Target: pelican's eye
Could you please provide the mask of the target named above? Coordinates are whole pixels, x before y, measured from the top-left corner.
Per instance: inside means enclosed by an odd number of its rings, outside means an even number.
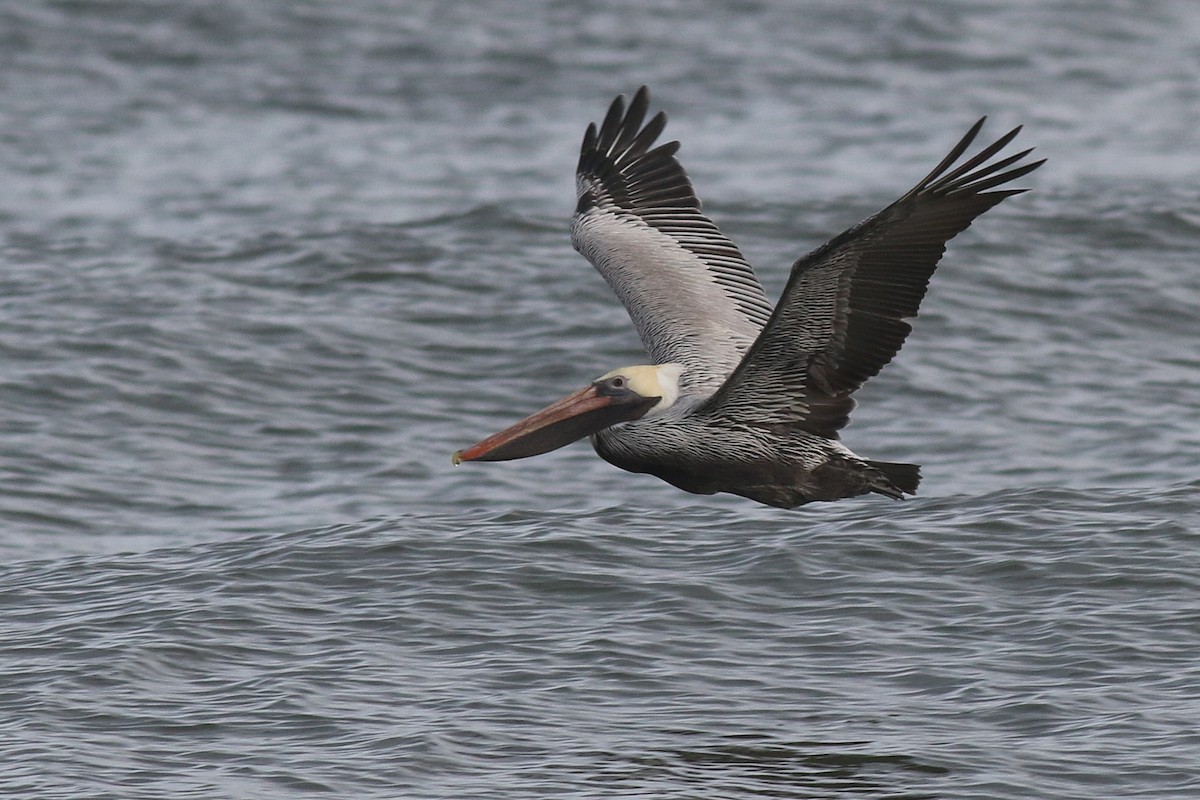
[[[596,382],[596,386],[601,394],[608,396],[621,397],[630,393],[630,382],[628,377],[621,375],[615,375]]]

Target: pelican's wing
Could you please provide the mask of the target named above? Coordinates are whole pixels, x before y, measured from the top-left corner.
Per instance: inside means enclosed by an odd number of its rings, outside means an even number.
[[[576,174],[578,202],[572,225],[572,242],[608,282],[629,313],[645,348],[655,363],[679,362],[686,368],[680,383],[684,391],[712,393],[733,370],[769,318],[772,308],[754,272],[733,243],[702,212],[687,175],[674,155],[680,145],[674,141],[650,149],[667,123],[662,111],[643,126],[649,102],[648,89],[640,88],[626,112],[623,95],[615,99],[598,131],[593,123],[585,134]]]
[[[739,366],[701,410],[754,424],[791,424],[832,439],[847,422],[854,404],[850,395],[894,357],[911,329],[905,318],[914,317],[947,242],[989,208],[1024,189],[993,189],[1031,172],[1044,162],[1019,164],[1030,149],[987,163],[1019,133],[1019,126],[960,165],[955,166],[982,128],[982,118],[924,180],[893,204],[798,260],[772,317]]]

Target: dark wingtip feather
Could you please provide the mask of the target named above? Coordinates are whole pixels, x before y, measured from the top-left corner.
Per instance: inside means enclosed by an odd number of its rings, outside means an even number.
[[[1023,125],[1018,125],[962,163],[955,166],[978,136],[988,117],[983,116],[973,124],[967,132],[935,168],[913,187],[901,201],[910,200],[918,195],[928,193],[945,196],[962,193],[978,194],[988,189],[1019,177],[1041,165],[1044,160],[1027,167],[1020,167],[995,178],[989,177],[1024,158],[1031,152],[1030,148],[990,164],[986,163],[1014,140],[1023,129]]]
[[[974,124],[955,146],[929,174],[919,182],[909,194],[914,194],[924,189],[955,163],[969,147],[978,135],[987,119],[986,115],[977,120]]]
[[[933,191],[945,191],[973,179],[969,177],[960,182],[959,179],[969,175],[999,152],[1013,140],[1020,130],[1018,126],[945,175],[939,178],[926,188]],[[1006,163],[1010,163],[1014,159],[1010,159],[1006,162],[985,166],[973,175],[978,176],[985,175],[1003,167]]]
[[[648,92],[643,85],[634,96],[624,115],[624,119],[620,119],[617,134],[608,151],[613,157],[619,159],[623,153],[629,149],[631,143],[637,136],[649,107],[649,97]]]
[[[910,199],[920,194],[931,194],[941,196],[968,194],[978,195],[990,189],[1029,173],[1044,163],[1044,159],[1003,172],[1007,168],[1015,164],[1032,152],[1032,147],[989,164],[988,161],[1009,145],[1024,128],[1019,124],[958,166],[954,166],[978,134],[986,117],[979,120],[932,172],[907,194],[905,199]]]
[[[624,95],[618,95],[613,101],[607,113],[600,126],[598,138],[595,144],[596,150],[607,153],[615,141],[621,127],[621,121],[625,114]]]
[[[593,123],[585,134],[576,173],[585,182],[596,181],[604,187],[599,193],[590,189],[580,196],[576,211],[580,213],[595,204],[604,195],[628,212],[666,208],[699,208],[699,203],[683,170],[674,156],[679,147],[677,140],[654,146],[666,127],[667,115],[660,111],[646,121],[649,105],[649,90],[642,85],[626,108],[623,95],[615,99],[597,132]]]
[[[660,111],[645,124],[640,133],[636,134],[626,148],[626,152],[645,152],[662,133],[667,123],[667,116],[664,112]]]
[[[594,122],[589,124],[585,132],[580,151],[580,155],[576,169],[577,173],[586,172],[589,168],[591,160],[596,149],[597,139],[597,127]]]
[[[1000,185],[1017,179],[1033,171],[1045,163],[1045,159],[1019,166],[1006,172],[988,177],[985,172],[972,177],[970,181],[948,193],[967,192],[974,194],[986,193],[990,194],[1001,194],[986,191]],[[1006,196],[1027,191],[1027,189],[1012,189],[1007,191]]]

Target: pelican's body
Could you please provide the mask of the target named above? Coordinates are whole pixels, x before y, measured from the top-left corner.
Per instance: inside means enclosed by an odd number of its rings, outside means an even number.
[[[773,309],[748,262],[705,215],[676,156],[677,141],[651,148],[666,123],[661,112],[644,125],[649,93],[642,87],[626,111],[623,98],[616,98],[599,130],[592,124],[585,135],[577,173],[578,203],[572,226],[572,241],[605,278],[626,307],[654,364],[615,369],[580,391],[455,455],[454,461],[505,460],[541,454],[588,435],[600,457],[625,470],[653,474],[686,491],[704,494],[731,492],[778,508],[875,492],[896,499],[915,492],[920,479],[917,465],[871,461],[855,454],[838,440],[854,406],[852,393],[891,359],[902,345],[946,242],[983,212],[1020,189],[989,190],[1032,171],[1043,162],[1019,164],[1029,150],[988,163],[1020,130],[1016,129],[956,167],[981,127],[981,119],[932,173],[892,205],[796,261],[779,303]]]
[[[774,507],[791,508],[811,501],[832,500],[875,492],[899,499],[905,492],[914,493],[920,478],[917,466],[863,460],[838,441],[806,433],[758,428],[751,425],[723,425],[692,412],[701,404],[688,403],[664,414],[602,429],[590,437],[598,454],[608,462],[632,472],[652,474],[685,491],[700,494],[730,492]]]

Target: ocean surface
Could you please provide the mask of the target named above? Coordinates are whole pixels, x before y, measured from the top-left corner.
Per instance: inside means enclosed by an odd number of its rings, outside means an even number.
[[[554,798],[1198,798],[1200,789],[1200,5],[1189,0],[1018,2],[505,2],[221,0],[47,0],[0,5],[0,797],[76,798]],[[730,496],[699,497],[604,464],[584,442],[525,462],[451,466],[450,453],[643,354],[624,310],[568,240],[575,159],[586,123],[646,83],[709,214],[740,244],[774,298],[795,258],[907,191],[985,113],[989,138],[1014,126],[1048,163],[950,245],[902,354],[863,390],[845,442],[867,457],[923,464],[921,495],[901,503],[874,497],[779,511]]]

